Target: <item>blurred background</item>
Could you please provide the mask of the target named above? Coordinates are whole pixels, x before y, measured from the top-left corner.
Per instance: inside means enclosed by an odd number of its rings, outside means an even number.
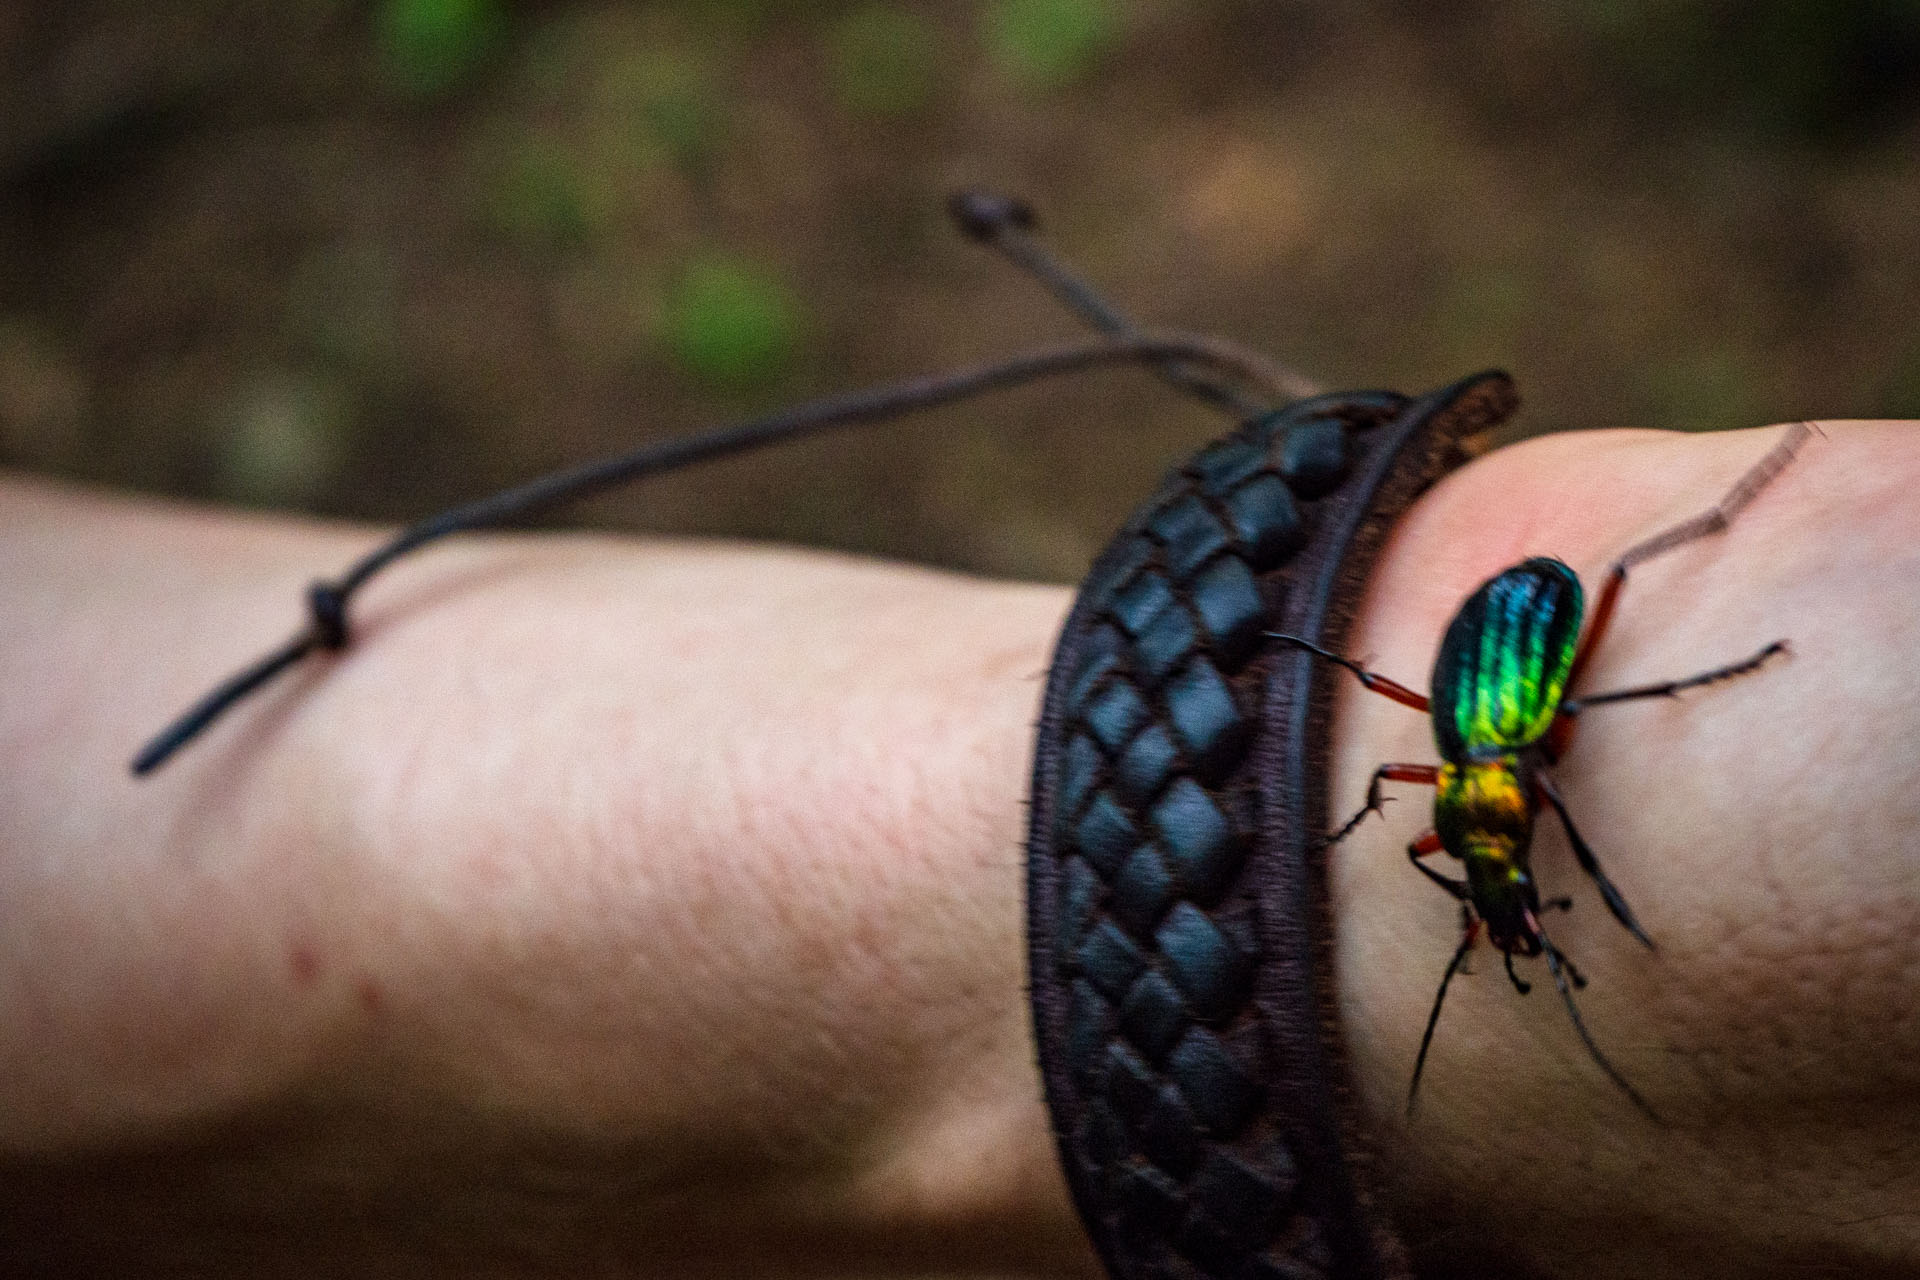
[[[943,196],[961,183],[1031,196],[1053,241],[1143,321],[1233,335],[1335,386],[1421,390],[1489,365],[1511,369],[1526,399],[1518,433],[1628,424],[1707,430],[1810,416],[1920,415],[1920,0],[490,0],[0,0],[0,463],[115,487],[355,518],[401,520],[559,465],[837,390],[970,362],[1078,332],[1033,285],[947,227]],[[1220,420],[1127,370],[1069,379],[914,419],[703,468],[590,504],[579,519],[600,526],[797,540],[996,573],[1071,580],[1169,462],[1222,428]]]

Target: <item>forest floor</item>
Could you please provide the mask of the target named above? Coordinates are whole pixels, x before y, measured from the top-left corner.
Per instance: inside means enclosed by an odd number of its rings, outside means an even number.
[[[1520,432],[1621,425],[1716,429],[1811,416],[1920,416],[1920,129],[1909,64],[1887,57],[1884,31],[1729,49],[1713,30],[1618,17],[1689,6],[1036,0],[972,4],[680,3],[282,0],[79,1],[0,14],[0,463],[114,486],[382,520],[401,519],[559,464],[826,392],[966,363],[1075,332],[1041,292],[945,225],[944,194],[980,183],[1033,198],[1053,241],[1144,322],[1221,332],[1271,352],[1328,384],[1422,390],[1490,365],[1513,371],[1526,401]],[[620,527],[792,539],[997,573],[1069,580],[1170,460],[1219,428],[1209,415],[1122,371],[1048,385],[861,437],[805,444],[596,502],[588,519]]]

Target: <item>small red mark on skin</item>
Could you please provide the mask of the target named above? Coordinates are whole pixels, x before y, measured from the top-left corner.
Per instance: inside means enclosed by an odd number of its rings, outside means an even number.
[[[370,1014],[376,1014],[380,1011],[383,995],[380,988],[372,979],[363,977],[356,984],[356,995],[362,1007]]]
[[[319,974],[319,960],[314,951],[306,944],[295,944],[291,949],[289,958],[292,975],[297,984],[304,986],[310,985]]]

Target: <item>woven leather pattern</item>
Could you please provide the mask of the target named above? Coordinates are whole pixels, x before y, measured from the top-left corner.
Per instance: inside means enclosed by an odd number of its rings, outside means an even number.
[[[1245,1276],[1257,1280],[1313,1280],[1333,1273],[1333,1251],[1302,1199],[1296,1154],[1260,1106],[1269,1062],[1250,991],[1258,958],[1257,897],[1244,873],[1257,825],[1258,790],[1248,759],[1267,662],[1260,639],[1283,605],[1284,565],[1306,540],[1318,499],[1336,489],[1351,465],[1354,434],[1391,418],[1409,403],[1398,394],[1368,393],[1315,398],[1246,424],[1177,469],[1101,561],[1083,591],[1079,642],[1062,711],[1051,845],[1060,889],[1051,954],[1067,997],[1064,1054],[1084,1106],[1067,1146],[1123,1243],[1130,1272],[1147,1277]]]

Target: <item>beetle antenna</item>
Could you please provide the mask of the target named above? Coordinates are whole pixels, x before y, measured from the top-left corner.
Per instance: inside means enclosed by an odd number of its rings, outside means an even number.
[[[1572,968],[1571,962],[1541,933],[1542,949],[1556,987],[1563,1000],[1573,1025],[1591,1057],[1614,1084],[1619,1087],[1640,1111],[1656,1124],[1664,1125],[1664,1121],[1603,1054],[1587,1028],[1575,1002],[1566,974]]]
[[[1121,338],[1141,332],[1136,325],[1033,233],[1039,222],[1031,202],[974,187],[954,192],[948,199],[948,212],[961,232],[969,238],[993,248],[1044,286],[1056,299],[1096,331]],[[1182,360],[1170,359],[1155,364],[1163,379],[1208,403],[1227,410],[1242,420],[1260,416],[1276,406],[1248,396]],[[1281,400],[1303,399],[1319,394],[1321,388],[1302,375],[1288,369]]]
[[[1482,924],[1463,908],[1463,914],[1467,917],[1462,937],[1449,963],[1438,988],[1422,1038],[1408,1092],[1406,1114],[1410,1120],[1415,1108],[1418,1091],[1431,1044],[1449,986],[1456,973],[1460,972]]]
[[[1260,354],[1228,340],[1194,333],[1133,333],[1047,348],[949,373],[922,377],[818,400],[732,426],[648,444],[626,453],[566,468],[419,520],[353,565],[338,580],[315,583],[309,590],[306,624],[278,648],[214,688],[146,744],[130,763],[135,777],[151,773],[234,705],[316,650],[337,651],[348,645],[347,605],[354,592],[394,560],[451,534],[517,522],[651,475],[844,426],[883,421],[1044,378],[1115,364],[1176,362],[1211,370],[1284,400],[1291,375]]]

